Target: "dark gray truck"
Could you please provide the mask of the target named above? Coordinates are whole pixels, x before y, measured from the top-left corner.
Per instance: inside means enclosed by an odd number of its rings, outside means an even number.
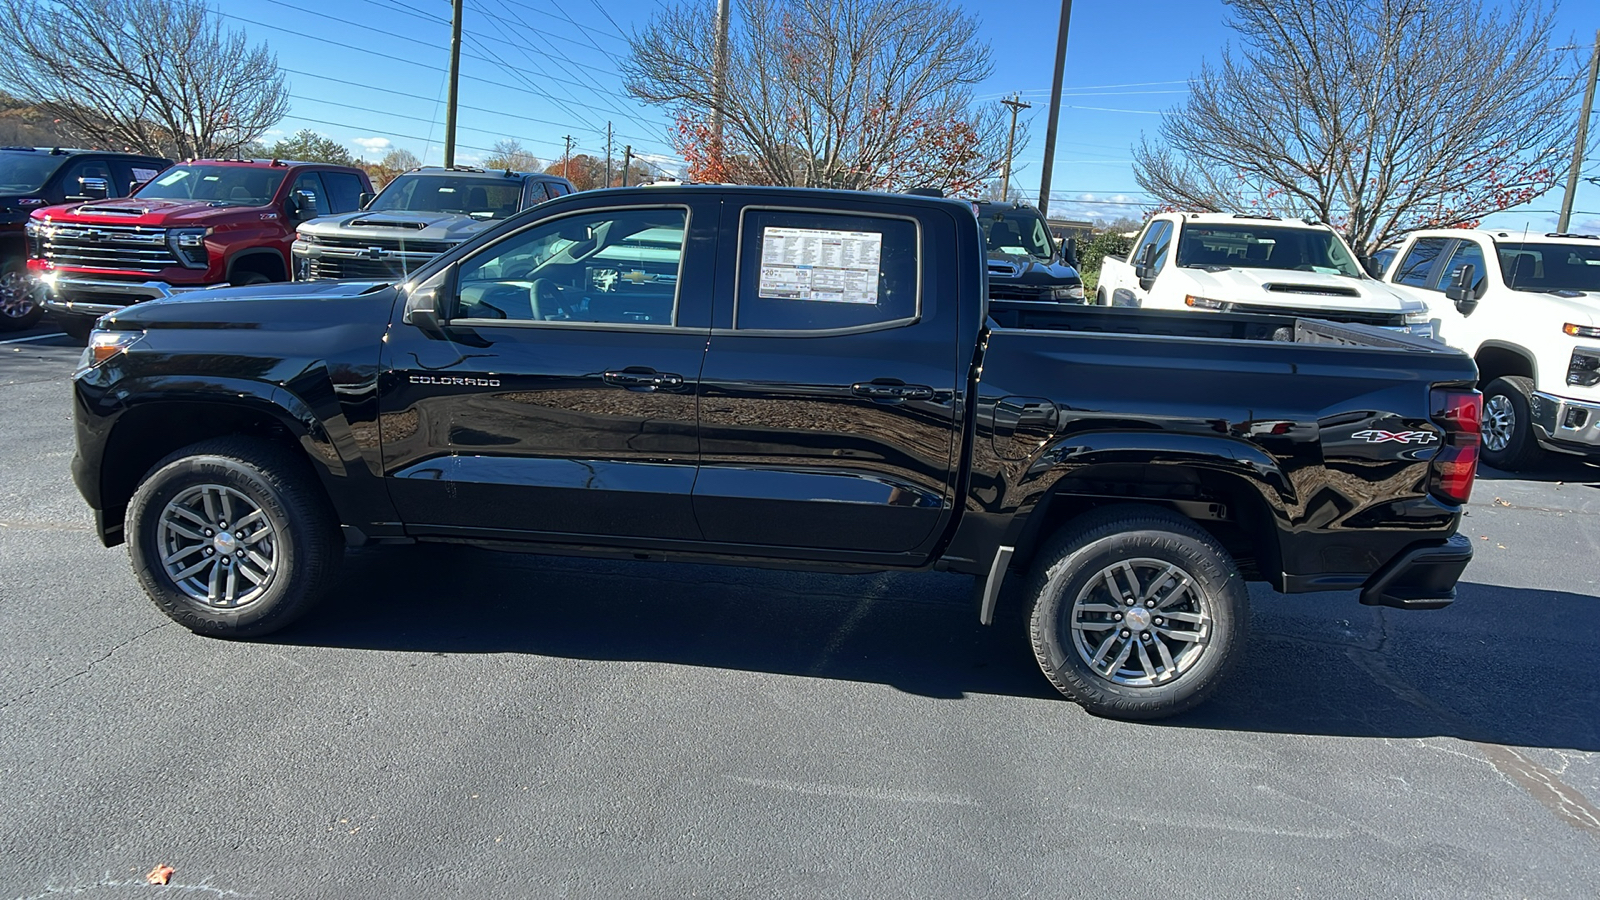
[[[988,300],[984,241],[969,204],[920,196],[688,185],[563,196],[498,224],[395,284],[326,282],[222,290],[127,308],[103,320],[74,379],[77,448],[73,472],[107,546],[126,541],[141,585],[166,614],[196,632],[243,638],[286,627],[330,590],[343,546],[437,541],[533,552],[851,571],[937,569],[975,575],[974,614],[988,624],[1010,596],[1046,678],[1097,714],[1148,719],[1188,709],[1212,692],[1246,641],[1248,580],[1286,591],[1354,591],[1365,604],[1428,610],[1449,604],[1472,547],[1456,532],[1477,464],[1479,397],[1472,360],[1434,342],[1359,326],[1253,314],[1195,314]]]

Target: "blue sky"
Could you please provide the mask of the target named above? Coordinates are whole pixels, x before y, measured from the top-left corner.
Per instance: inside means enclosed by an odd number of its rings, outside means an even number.
[[[559,158],[569,134],[577,152],[603,153],[607,121],[612,123],[617,154],[625,143],[667,170],[675,167],[665,113],[630,100],[622,90],[618,62],[628,49],[623,35],[646,25],[659,0],[466,0],[457,161],[475,162],[497,138],[515,137],[543,159]],[[277,130],[315,129],[373,158],[390,146],[409,149],[430,164],[441,162],[450,0],[213,0],[212,7],[256,41],[266,41],[289,74],[293,111]],[[1220,0],[1145,0],[1137,2],[1080,2],[1074,6],[1052,194],[1052,213],[1091,218],[1138,217],[1149,202],[1133,178],[1130,148],[1142,132],[1154,133],[1160,111],[1183,102],[1189,78],[1230,40]],[[965,2],[981,23],[979,37],[994,49],[995,71],[978,95],[991,99],[1017,92],[1036,106],[1022,115],[1032,119],[1032,140],[1018,151],[1016,181],[1035,194],[1039,183],[1059,4],[1053,0],[1011,0],[1005,4]],[[1508,228],[1552,229],[1560,199],[1559,188],[1524,208],[1494,215],[1485,224]],[[1568,1],[1559,13],[1561,35],[1586,46],[1600,22],[1592,3]],[[1600,187],[1585,184],[1577,198],[1574,226],[1600,233]]]

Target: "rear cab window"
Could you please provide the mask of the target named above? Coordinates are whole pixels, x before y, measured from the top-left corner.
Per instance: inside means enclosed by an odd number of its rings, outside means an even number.
[[[812,333],[890,328],[916,322],[921,312],[920,258],[921,234],[917,220],[890,215],[822,212],[746,207],[741,216],[733,326],[739,332]]]

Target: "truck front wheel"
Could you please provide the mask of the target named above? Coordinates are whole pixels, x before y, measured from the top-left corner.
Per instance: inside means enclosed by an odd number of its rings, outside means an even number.
[[[241,438],[222,438],[191,445],[159,462],[138,487],[128,507],[129,550],[134,570],[146,593],[167,616],[195,633],[221,637],[255,637],[279,630],[309,610],[332,584],[343,548],[337,525],[305,462],[272,443]]]
[[[1531,411],[1532,379],[1519,376],[1505,376],[1493,380],[1485,387],[1481,431],[1484,463],[1499,469],[1513,471],[1532,466],[1542,454],[1532,430]]]
[[[1074,521],[1037,557],[1026,592],[1033,603],[1029,626],[1033,649],[1043,673],[1060,692],[1094,714],[1126,719],[1156,719],[1185,711],[1204,701],[1218,687],[1244,643],[1248,625],[1248,595],[1235,563],[1217,540],[1185,518],[1155,506],[1121,505],[1096,510]]]
[[[34,326],[45,312],[39,302],[39,290],[35,281],[28,275],[24,263],[19,260],[10,260],[0,267],[0,331],[22,330]]]

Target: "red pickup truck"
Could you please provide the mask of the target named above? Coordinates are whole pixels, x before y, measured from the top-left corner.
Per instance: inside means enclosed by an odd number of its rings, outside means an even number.
[[[28,224],[29,269],[47,289],[44,303],[68,333],[84,339],[100,316],[134,303],[201,288],[288,281],[290,272],[290,249],[298,224],[318,216],[355,211],[372,188],[365,171],[354,167],[272,160],[198,160],[168,168],[126,198],[52,207],[34,212]]]

